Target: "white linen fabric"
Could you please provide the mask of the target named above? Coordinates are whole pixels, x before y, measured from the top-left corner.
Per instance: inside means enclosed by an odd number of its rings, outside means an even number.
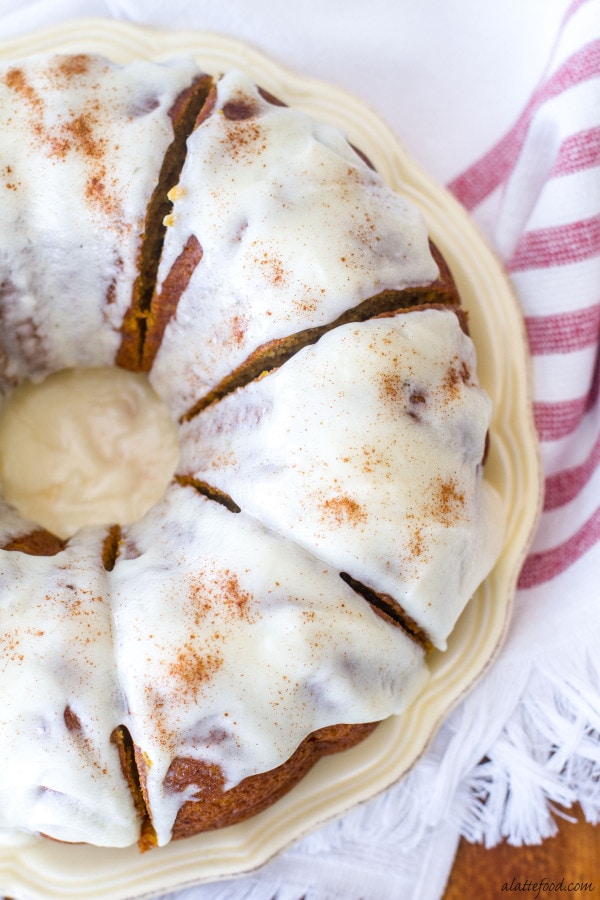
[[[598,347],[600,332],[600,0],[506,0],[501,4],[481,4],[474,0],[378,0],[351,5],[343,0],[310,0],[273,7],[270,0],[233,0],[219,4],[198,0],[5,0],[0,3],[0,40],[79,16],[101,15],[157,27],[212,30],[246,40],[294,70],[338,84],[366,101],[385,118],[414,157],[467,207],[507,267],[525,316],[533,359],[534,413],[542,449],[546,489],[544,510],[531,552],[522,570],[510,632],[498,660],[442,727],[425,755],[401,782],[381,796],[303,839],[255,874],[243,878],[194,887],[168,895],[169,900],[434,900],[442,896],[460,835],[489,846],[503,839],[515,844],[538,842],[556,831],[554,804],[580,804],[589,822],[600,821],[600,581],[600,425]]]

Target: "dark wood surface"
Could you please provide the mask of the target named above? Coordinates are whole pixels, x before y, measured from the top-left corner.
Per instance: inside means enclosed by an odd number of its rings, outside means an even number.
[[[443,900],[496,900],[518,900],[561,900],[569,898],[580,900],[600,900],[600,827],[586,823],[580,810],[569,812],[579,820],[574,824],[557,818],[559,834],[537,846],[514,847],[504,843],[491,849],[461,841]]]

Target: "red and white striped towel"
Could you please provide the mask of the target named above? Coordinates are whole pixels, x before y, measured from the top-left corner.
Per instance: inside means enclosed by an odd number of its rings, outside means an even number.
[[[547,72],[514,126],[494,148],[448,185],[451,191],[481,223],[504,260],[524,311],[533,361],[535,422],[542,445],[546,482],[544,513],[532,552],[523,569],[518,586],[525,590],[553,580],[594,547],[600,537],[599,485],[594,478],[600,459],[600,414],[598,408],[598,348],[600,333],[600,7],[592,0],[575,0],[565,16]]]

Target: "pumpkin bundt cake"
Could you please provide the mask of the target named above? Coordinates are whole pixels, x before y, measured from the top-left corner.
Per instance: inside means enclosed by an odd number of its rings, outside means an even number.
[[[363,739],[380,721],[407,708],[427,681],[427,653],[444,646],[465,604],[496,561],[502,534],[501,502],[484,477],[484,456],[491,415],[490,401],[477,382],[475,354],[453,279],[417,208],[388,187],[339,131],[279,102],[238,71],[211,78],[189,60],[119,66],[97,56],[51,55],[5,63],[0,70],[0,231],[0,692],[0,841],[24,833],[117,848],[137,843],[143,849],[247,819],[282,795],[324,754],[341,751]],[[36,480],[37,458],[13,428],[15,420],[42,431],[40,443],[56,441],[21,398],[61,377],[78,384],[83,409],[107,369],[138,380],[166,413],[178,449],[164,488],[142,513],[49,525],[12,493],[13,470],[22,459],[30,491],[61,510],[57,494],[67,480],[100,506],[100,494],[126,490],[107,477],[128,450],[107,431],[77,438],[102,457],[106,481],[83,470],[61,474],[46,492]],[[120,383],[112,398],[126,416],[146,401]],[[133,456],[133,479],[143,482],[146,469]],[[49,419],[64,420],[48,398]]]

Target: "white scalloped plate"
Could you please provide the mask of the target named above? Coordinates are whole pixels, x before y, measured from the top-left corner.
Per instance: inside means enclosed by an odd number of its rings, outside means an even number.
[[[236,39],[203,32],[160,32],[110,20],[83,19],[5,43],[0,49],[0,57],[13,58],[46,51],[97,52],[124,63],[135,58],[162,60],[181,54],[194,56],[205,70],[214,74],[231,68],[242,68],[264,87],[287,102],[337,126],[368,155],[386,182],[410,196],[423,210],[431,234],[451,266],[469,314],[470,329],[477,349],[480,379],[494,401],[495,410],[487,475],[503,496],[507,517],[506,539],[500,559],[467,608],[451,638],[447,652],[432,658],[432,676],[424,691],[405,714],[386,720],[365,742],[350,751],[321,761],[301,784],[270,809],[243,824],[176,843],[142,856],[136,849],[112,850],[82,846],[67,846],[33,838],[24,845],[0,849],[0,891],[21,898],[67,898],[105,900],[152,896],[175,888],[239,874],[254,869],[307,832],[384,790],[405,774],[423,752],[441,722],[489,664],[501,644],[509,618],[516,580],[538,517],[541,500],[541,469],[531,414],[529,366],[522,319],[504,271],[468,217],[448,193],[430,181],[398,143],[396,137],[370,109],[338,88],[296,75]]]

